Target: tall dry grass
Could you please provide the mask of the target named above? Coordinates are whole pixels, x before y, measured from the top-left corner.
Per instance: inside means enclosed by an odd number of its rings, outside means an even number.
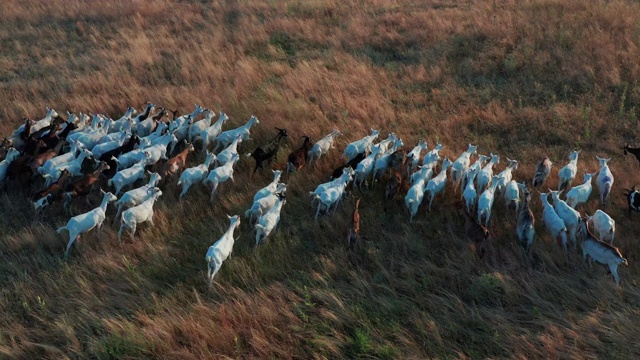
[[[117,117],[129,104],[138,107],[148,101],[187,113],[195,102],[228,113],[235,126],[254,114],[261,120],[252,143],[242,145],[247,150],[273,135],[272,126],[286,126],[292,138],[275,165],[282,168],[287,150],[298,146],[299,136],[307,134],[316,139],[336,126],[346,135],[317,168],[292,176],[280,226],[266,245],[254,250],[251,228],[243,221],[233,257],[225,263],[213,288],[206,283],[204,253],[227,227],[225,213],[239,214],[246,210],[254,192],[270,180],[267,172],[249,180],[250,162],[241,161],[236,182],[222,185],[218,202],[210,206],[204,189],[195,189],[184,203],[175,205],[175,193],[169,188],[158,205],[156,227],[143,226],[135,240],[118,243],[112,226],[83,237],[67,262],[61,258],[65,241],[53,231],[69,217],[56,209],[45,223],[31,224],[31,211],[24,194],[14,188],[0,200],[0,288],[0,352],[4,358],[356,358],[635,358],[640,352],[637,344],[639,291],[635,216],[628,217],[622,190],[637,182],[638,163],[622,156],[618,146],[634,138],[638,127],[640,6],[632,1],[390,1],[346,2],[326,0],[302,1],[64,1],[25,1],[0,3],[0,134],[7,134],[26,116],[39,119],[48,105],[60,111],[102,112]],[[410,227],[401,200],[384,204],[380,187],[361,195],[362,232],[367,244],[361,253],[349,254],[344,241],[352,200],[348,198],[335,214],[315,224],[307,192],[326,178],[346,143],[364,135],[370,127],[398,133],[409,147],[422,137],[445,144],[444,154],[454,159],[471,141],[482,150],[521,160],[514,178],[528,180],[539,157],[549,156],[555,165],[550,184],[572,148],[581,148],[580,171],[596,171],[595,155],[609,155],[616,180],[609,212],[618,223],[616,241],[631,265],[620,270],[624,286],[618,290],[602,268],[589,270],[575,253],[567,263],[539,223],[532,267],[525,266],[512,234],[515,221],[498,201],[491,230],[495,233],[496,265],[481,262],[463,235],[450,188],[431,214],[422,211]],[[585,208],[590,213],[598,206],[594,199]],[[538,217],[541,209],[537,197],[533,206]]]

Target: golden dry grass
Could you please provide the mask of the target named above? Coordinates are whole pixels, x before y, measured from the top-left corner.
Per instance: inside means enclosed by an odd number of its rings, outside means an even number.
[[[305,133],[316,139],[336,127],[346,134],[317,168],[292,176],[280,226],[268,243],[256,250],[250,227],[243,221],[232,258],[225,263],[213,288],[207,286],[204,253],[227,227],[225,213],[242,214],[249,206],[253,193],[271,179],[267,173],[249,180],[250,162],[241,160],[236,183],[221,185],[219,201],[211,206],[203,189],[192,190],[185,203],[174,205],[175,195],[168,189],[158,205],[156,228],[142,225],[136,240],[119,243],[111,226],[83,237],[67,262],[61,259],[65,242],[54,230],[69,218],[58,210],[43,224],[31,224],[32,213],[23,193],[11,191],[1,198],[0,353],[2,358],[355,358],[636,358],[640,352],[637,340],[640,297],[636,214],[628,218],[622,190],[639,181],[637,161],[623,157],[619,147],[635,136],[640,90],[640,5],[631,1],[390,1],[345,2],[328,0],[296,1],[27,1],[3,1],[0,5],[0,134],[7,134],[26,116],[39,119],[48,105],[60,111],[90,111],[119,116],[129,104],[138,107],[148,101],[187,113],[195,103],[227,112],[235,126],[255,114],[261,121],[245,151],[273,134],[273,126],[286,126],[294,141],[280,153],[277,166],[282,168],[286,153]],[[454,159],[470,143],[478,144],[481,153],[493,152],[521,161],[514,178],[529,180],[536,162],[546,154],[554,163],[551,185],[570,150],[581,147],[580,172],[597,170],[595,155],[612,156],[611,167],[616,178],[609,212],[617,222],[616,242],[631,265],[620,269],[624,287],[618,290],[600,266],[590,271],[574,253],[568,264],[539,223],[533,268],[525,267],[514,239],[514,223],[498,201],[491,230],[495,233],[496,266],[478,260],[462,232],[450,188],[431,215],[423,211],[410,227],[401,201],[384,205],[380,188],[362,194],[362,234],[368,241],[365,252],[353,256],[344,249],[351,199],[333,215],[315,224],[307,193],[328,176],[346,143],[361,137],[371,127],[398,133],[410,148],[422,137],[445,144],[444,154]],[[540,217],[539,199],[534,195],[534,212]],[[587,211],[597,208],[595,193]]]

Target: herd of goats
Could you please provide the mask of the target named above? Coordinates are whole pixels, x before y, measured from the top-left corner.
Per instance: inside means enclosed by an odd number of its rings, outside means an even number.
[[[250,139],[250,129],[260,121],[253,115],[245,125],[229,130],[221,130],[229,117],[221,111],[216,122],[214,112],[196,105],[192,113],[179,116],[174,110],[172,120],[168,120],[168,111],[149,102],[140,114],[130,106],[118,121],[100,114],[67,114],[67,120],[48,107],[46,117],[37,121],[28,119],[2,142],[0,149],[0,185],[4,188],[13,181],[15,186],[28,185],[29,189],[42,189],[32,194],[36,219],[53,204],[60,203],[69,211],[75,200],[83,198],[90,206],[89,195],[99,189],[102,197],[101,205],[90,211],[73,217],[56,232],[70,234],[64,257],[81,234],[102,226],[108,204],[114,201],[117,208],[115,222],[120,222],[119,239],[127,229],[133,239],[138,224],[148,222],[153,226],[153,205],[162,194],[159,185],[176,178],[181,201],[192,186],[201,183],[209,187],[213,201],[219,185],[233,178],[235,164],[239,161],[238,144]],[[494,165],[501,163],[498,155],[478,155],[472,165],[471,158],[478,152],[473,144],[454,161],[440,157],[441,143],[429,151],[423,139],[410,151],[403,150],[403,141],[391,132],[386,139],[375,143],[380,131],[372,130],[371,134],[349,144],[343,154],[347,162],[333,171],[332,180],[318,186],[311,194],[316,217],[337,207],[349,187],[361,189],[381,178],[387,179],[385,195],[389,199],[407,191],[404,199],[411,223],[426,196],[429,212],[437,196],[443,194],[449,178],[455,193],[460,190],[466,235],[477,243],[480,256],[490,247],[491,237],[488,227],[496,194],[503,198],[508,209],[513,207],[517,215],[516,233],[518,241],[529,255],[533,244],[535,217],[530,208],[531,195],[524,181],[519,183],[512,179],[512,171],[518,167],[518,161],[509,159],[506,169],[494,176]],[[575,249],[579,238],[584,258],[606,265],[619,286],[618,265],[628,262],[613,244],[615,232],[615,221],[600,208],[591,216],[583,216],[575,209],[588,200],[592,190],[592,179],[595,175],[602,209],[606,205],[614,180],[605,158],[598,158],[600,170],[592,174],[586,173],[582,185],[571,186],[577,174],[578,150],[569,154],[569,163],[558,171],[558,190],[539,194],[543,208],[542,219],[551,236],[558,241],[567,257],[569,242]],[[286,201],[286,184],[279,182],[283,171],[275,170],[273,181],[254,195],[252,207],[244,214],[254,224],[257,245],[264,241],[279,223],[281,210]],[[305,135],[302,145],[288,155],[286,173],[297,171],[328,153],[341,132],[334,130],[315,143]],[[211,282],[234,247],[234,230],[240,225],[240,216],[230,216],[229,230],[207,251],[208,276]],[[277,128],[278,133],[267,145],[258,147],[249,155],[255,159],[255,172],[274,159],[283,140],[289,136],[286,130]],[[536,166],[531,185],[538,188],[544,186],[553,165],[547,157]],[[358,242],[360,226],[357,198],[348,237],[349,247]],[[196,148],[206,154],[204,163],[187,169],[187,158]],[[627,193],[630,210],[640,211],[640,192],[635,187]],[[626,145],[623,151],[633,153],[640,160],[640,150]],[[148,174],[147,183],[135,188],[136,183],[143,182]],[[105,192],[102,188],[111,188],[114,192]],[[435,169],[441,161],[439,173]]]

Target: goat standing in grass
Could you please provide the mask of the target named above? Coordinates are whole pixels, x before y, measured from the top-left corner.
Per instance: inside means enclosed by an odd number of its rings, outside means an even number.
[[[489,163],[482,168],[478,173],[476,177],[477,185],[477,191],[481,193],[485,191],[491,183],[493,176],[493,166],[500,163],[500,156],[490,153],[490,158]]]
[[[571,154],[569,156],[570,161],[567,165],[560,169],[558,175],[559,179],[558,190],[569,189],[572,185],[573,180],[574,180],[577,173],[577,163],[579,156],[580,150],[569,153]]]
[[[540,198],[543,205],[543,220],[553,239],[558,241],[558,243],[562,246],[564,254],[567,256],[568,255],[567,246],[567,228],[563,220],[557,213],[553,207],[549,204],[548,199],[548,193],[540,193]]]
[[[459,158],[455,160],[451,167],[451,179],[454,185],[454,193],[456,193],[462,179],[464,173],[470,164],[470,158],[472,155],[477,153],[477,146],[469,144],[467,150],[461,154]]]
[[[309,165],[310,167],[314,160],[319,160],[321,156],[327,153],[330,149],[335,147],[334,144],[335,139],[342,134],[341,132],[336,129],[335,128],[332,132],[316,142],[308,152]]]
[[[554,208],[559,217],[563,220],[567,228],[568,232],[569,239],[574,247],[577,245],[577,241],[576,237],[579,226],[581,220],[580,213],[575,210],[559,197],[562,191],[553,191],[549,190],[552,196],[554,203]]]
[[[628,204],[628,214],[630,215],[632,211],[633,210],[637,212],[640,212],[640,191],[638,191],[637,185],[634,185],[631,190],[627,190],[626,188],[624,193],[627,198]]]
[[[278,194],[284,194],[286,191],[286,184],[283,183],[279,183],[274,193],[270,194],[255,201],[250,209],[245,212],[245,217],[249,218],[251,223],[254,223],[254,221],[267,212],[274,206],[278,198]]]
[[[233,175],[234,171],[233,167],[239,159],[239,154],[234,154],[229,162],[210,171],[208,177],[202,182],[211,188],[210,202],[214,200],[214,196],[219,185],[220,184],[230,179],[234,181]]]
[[[66,225],[57,229],[59,235],[64,230],[69,231],[69,241],[66,248],[65,254],[65,258],[67,257],[70,249],[73,244],[80,235],[96,227],[100,229],[106,217],[105,213],[108,203],[118,200],[116,196],[110,193],[106,193],[101,190],[103,197],[102,203],[99,207],[88,212],[71,218]]]
[[[584,183],[580,185],[574,187],[569,190],[566,194],[566,201],[568,205],[575,209],[578,205],[587,201],[592,191],[592,186],[591,184],[592,178],[595,173],[593,174],[586,173],[584,176]]]
[[[407,175],[410,176],[414,172],[415,172],[417,167],[420,160],[422,151],[427,151],[427,141],[424,139],[420,139],[418,145],[415,147],[408,153],[407,158],[411,161],[407,167]]]
[[[535,173],[532,182],[532,186],[535,188],[543,186],[549,176],[552,165],[552,163],[548,157],[543,158],[537,165],[535,169]]]
[[[130,190],[123,195],[116,203],[117,208],[117,212],[114,221],[114,225],[120,219],[122,213],[126,208],[130,208],[139,205],[153,195],[149,190],[154,188],[158,183],[161,179],[160,175],[156,173],[151,173],[149,180],[147,184],[135,189]]]
[[[615,237],[615,221],[607,214],[601,210],[598,209],[592,216],[586,216],[586,218],[582,219],[581,226],[582,233],[585,234],[586,230],[587,223],[591,224],[590,228],[592,228],[594,233],[596,233],[599,240],[602,241],[608,241],[612,245]]]
[[[222,132],[222,127],[225,122],[228,121],[229,118],[225,113],[221,112],[220,113],[218,120],[213,124],[200,132],[199,137],[199,141],[196,137],[193,142],[202,141],[202,152],[206,152],[210,143]]]
[[[432,205],[436,195],[440,193],[444,193],[446,185],[446,169],[453,165],[450,160],[446,156],[443,162],[442,169],[440,173],[435,177],[428,182],[425,189],[429,196],[429,211],[431,211]]]
[[[182,172],[179,179],[177,185],[182,188],[181,192],[179,196],[179,200],[182,200],[192,185],[202,182],[206,177],[209,171],[210,165],[216,161],[216,157],[213,153],[207,152],[207,156],[203,164],[193,167],[187,169]]]
[[[360,223],[360,216],[358,206],[359,208],[360,198],[356,198],[354,208],[352,215],[352,222],[347,237],[348,248],[353,251],[355,246],[359,241]]]
[[[639,163],[640,165],[640,148],[633,148],[629,147],[629,144],[625,144],[625,146],[620,149],[622,149],[625,156],[628,154],[626,153],[630,153],[635,156]]]
[[[470,171],[473,170],[474,172],[473,177],[474,179],[481,170],[485,163],[489,158],[488,156],[484,155],[478,155],[478,159],[465,171],[462,176],[461,187],[461,193],[467,188],[468,181],[469,183]]]
[[[223,131],[219,136],[214,139],[216,145],[214,149],[214,153],[223,148],[231,144],[239,135],[243,141],[250,140],[250,131],[253,126],[259,124],[260,122],[256,117],[252,115],[248,122],[244,125],[234,129]]]
[[[286,129],[275,128],[278,130],[278,134],[266,145],[261,147],[257,147],[252,153],[247,154],[247,156],[253,157],[256,163],[253,172],[254,174],[258,169],[258,168],[262,169],[262,165],[265,161],[270,164],[273,160],[273,158],[277,156],[277,152],[279,151],[281,141],[286,138],[288,138],[288,134]]]
[[[525,188],[523,191],[523,205],[518,216],[516,228],[517,237],[520,244],[529,255],[531,252],[535,234],[535,218],[530,208],[531,196],[530,192]]]
[[[492,208],[495,198],[495,192],[499,183],[497,175],[492,177],[492,182],[488,189],[484,190],[481,194],[478,199],[477,212],[478,223],[482,224],[483,216],[485,221],[483,226],[488,227],[491,215]]]
[[[277,199],[274,205],[270,210],[260,217],[255,225],[256,237],[256,246],[258,245],[266,239],[279,223],[282,207],[286,202],[284,193],[276,193]]]
[[[617,269],[620,264],[624,264],[628,266],[628,261],[623,257],[618,248],[597,239],[593,235],[589,230],[588,224],[585,224],[585,228],[586,232],[584,240],[582,242],[583,257],[585,261],[589,260],[590,267],[592,267],[592,260],[609,267],[609,270],[613,276],[617,285],[620,286],[620,280]]]
[[[287,175],[291,172],[295,171],[299,171],[303,167],[304,167],[309,158],[309,153],[311,153],[312,142],[310,137],[306,136],[303,136],[304,140],[300,148],[297,149],[290,153],[288,157],[287,168]]]
[[[601,167],[596,181],[599,189],[600,197],[600,203],[601,207],[605,207],[610,195],[611,189],[614,182],[614,178],[608,166],[608,162],[612,159],[608,158],[609,159],[601,158],[596,156],[597,160],[598,160]]]
[[[234,239],[234,232],[236,228],[240,226],[240,219],[238,215],[232,216],[227,215],[230,221],[229,227],[222,237],[209,247],[205,259],[207,261],[208,273],[208,277],[212,283],[215,276],[220,269],[224,261],[231,256],[234,243],[237,239]]]
[[[122,213],[121,220],[121,226],[118,235],[119,239],[121,239],[122,234],[125,229],[129,229],[133,241],[137,225],[144,222],[150,222],[152,226],[154,225],[153,220],[154,211],[153,210],[153,206],[156,201],[162,194],[162,191],[156,187],[148,191],[153,194],[146,200],[139,205],[128,209]]]
[[[373,143],[379,134],[379,130],[375,130],[371,129],[371,134],[363,138],[352,143],[348,144],[342,156],[347,158],[347,161],[350,161],[356,157],[357,155],[371,150]]]

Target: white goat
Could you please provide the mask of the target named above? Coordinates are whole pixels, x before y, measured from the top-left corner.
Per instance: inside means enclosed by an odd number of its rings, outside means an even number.
[[[234,154],[231,158],[229,162],[210,171],[207,177],[203,182],[207,186],[211,187],[210,201],[213,201],[215,193],[219,184],[223,183],[230,179],[234,182],[233,175],[234,171],[233,167],[239,159],[239,154]]]
[[[402,139],[396,138],[393,142],[392,148],[387,150],[386,152],[377,158],[374,163],[373,169],[372,182],[374,182],[377,177],[383,175],[388,169],[391,161],[391,157],[399,148],[403,146]]]
[[[213,124],[207,128],[200,132],[200,138],[203,144],[203,151],[207,150],[209,145],[217,136],[221,134],[224,123],[230,119],[224,112],[220,112],[218,120]]]
[[[342,156],[347,158],[347,161],[349,161],[356,157],[357,155],[366,151],[370,151],[374,140],[378,137],[379,130],[375,130],[371,129],[371,134],[363,138],[352,143],[348,144]]]
[[[569,156],[570,162],[565,166],[559,170],[558,177],[559,179],[558,190],[569,189],[572,185],[572,183],[577,173],[577,163],[580,151],[581,150],[571,152]]]
[[[97,145],[93,147],[91,151],[94,157],[94,158],[98,159],[105,153],[121,146],[124,142],[125,138],[123,136],[121,139],[119,138],[115,140],[110,141],[98,144]],[[119,134],[121,133],[116,133]]]
[[[498,180],[497,176],[493,176],[491,185],[485,190],[481,194],[478,199],[477,211],[478,223],[482,224],[483,216],[485,220],[484,226],[488,228],[491,215],[492,208],[495,198],[495,192],[498,185]]]
[[[188,131],[188,141],[193,144],[194,139],[199,135],[206,129],[211,126],[212,119],[215,115],[215,112],[207,108],[204,113],[206,117],[190,125]]]
[[[129,208],[140,204],[149,198],[152,194],[148,191],[155,187],[161,179],[160,175],[156,173],[151,173],[148,183],[138,188],[127,191],[116,203],[117,209],[117,213],[115,217],[114,224],[119,219],[122,212],[125,208]]]
[[[335,139],[342,134],[341,132],[336,129],[334,129],[331,133],[327,135],[315,143],[309,151],[308,154],[309,162],[309,166],[315,160],[319,160],[321,156],[327,153],[330,149],[335,147],[334,144]]]
[[[14,148],[10,148],[7,152],[5,158],[5,159],[0,162],[0,184],[3,183],[6,177],[8,168],[13,161],[19,157],[20,153],[19,151]]]
[[[628,266],[628,261],[623,257],[618,248],[597,239],[592,235],[587,226],[585,238],[582,242],[583,256],[585,261],[589,260],[589,265],[592,266],[592,260],[604,265],[608,266],[618,286],[620,285],[620,280],[617,271],[617,269],[620,264],[624,264]]]
[[[507,158],[508,164],[506,168],[501,172],[498,175],[498,185],[497,190],[501,192],[503,192],[506,185],[510,182],[512,178],[512,174],[513,170],[517,169],[518,165],[518,161]]]
[[[543,220],[553,239],[558,241],[562,248],[566,256],[568,254],[567,249],[567,228],[563,220],[549,203],[548,200],[548,193],[540,193],[540,198],[543,205]]]
[[[70,142],[70,150],[66,153],[57,156],[51,159],[46,162],[40,167],[36,170],[42,175],[48,173],[55,167],[62,164],[67,163],[75,159],[79,155],[78,150],[83,148],[82,145],[75,141]]]
[[[142,178],[145,174],[146,161],[143,160],[129,168],[120,171],[115,174],[113,178],[108,180],[108,186],[113,187],[115,190],[116,197],[124,187],[134,184],[137,180]]]
[[[477,185],[477,191],[482,192],[486,190],[490,184],[492,180],[493,176],[493,166],[500,163],[500,156],[490,153],[490,158],[489,163],[482,168],[478,173],[476,177]]]
[[[121,217],[121,226],[118,235],[120,240],[124,229],[129,229],[131,237],[133,240],[136,230],[137,224],[143,223],[149,221],[152,226],[154,225],[153,220],[154,211],[153,210],[153,206],[158,197],[162,195],[162,191],[156,187],[148,190],[152,195],[140,204],[124,211]]]
[[[146,165],[152,165],[156,163],[161,159],[168,160],[167,153],[167,149],[170,144],[174,146],[177,142],[177,138],[172,134],[166,134],[166,135],[156,140],[154,145],[144,149],[143,152],[145,155],[146,161]]]
[[[373,146],[371,154],[366,157],[356,166],[355,173],[355,177],[354,184],[360,188],[361,188],[367,177],[368,177],[372,170],[377,156],[380,152],[380,148],[377,144]]]
[[[80,235],[89,231],[95,227],[100,229],[106,217],[105,213],[108,203],[118,200],[112,193],[106,193],[101,190],[100,191],[103,196],[102,202],[100,206],[88,212],[71,218],[66,225],[57,229],[57,233],[61,234],[63,230],[67,230],[69,233],[69,241],[66,248],[65,254],[65,258],[67,257],[71,247],[76,240]]]
[[[592,183],[591,185],[592,178],[595,173],[591,174],[589,173],[585,173],[584,178],[584,183],[580,185],[571,188],[566,194],[566,201],[568,205],[575,209],[578,205],[587,201],[592,191]]]
[[[245,212],[245,217],[249,218],[252,223],[258,218],[264,214],[275,205],[276,201],[278,198],[277,193],[286,193],[286,184],[280,183],[276,188],[275,192],[265,197],[261,198],[254,202],[251,208]]]
[[[355,171],[350,167],[345,167],[341,176],[331,181],[318,185],[314,191],[309,193],[313,198],[311,203],[313,207],[315,201],[318,200],[321,195],[327,190],[340,184],[347,184],[352,181],[354,174],[355,176]]]
[[[45,117],[37,121],[36,122],[36,123],[31,126],[30,132],[31,134],[36,132],[50,125],[52,120],[59,115],[54,109],[49,109],[51,108],[46,107],[47,111]]]
[[[380,154],[382,154],[386,153],[389,147],[393,143],[398,139],[394,133],[389,133],[387,139],[383,140],[377,144],[376,144],[380,149]]]
[[[253,200],[254,203],[260,199],[274,193],[276,190],[279,183],[280,177],[281,179],[282,171],[280,170],[272,170],[274,177],[271,183],[270,183],[266,186],[255,193]]]
[[[511,180],[506,184],[505,189],[503,195],[505,202],[505,206],[507,210],[511,207],[515,207],[515,214],[517,218],[519,212],[520,196],[520,191],[526,189],[526,186],[524,182],[518,184],[515,180]]]
[[[477,170],[476,168],[470,167],[466,173],[467,180],[467,184],[462,194],[462,196],[465,201],[466,208],[468,213],[472,214],[476,206],[477,202],[477,193],[474,184],[474,180],[476,176]]]
[[[285,195],[281,193],[277,193],[277,200],[274,205],[270,210],[260,217],[255,225],[256,237],[256,245],[258,245],[264,240],[268,237],[273,230],[278,224],[280,220],[280,215],[282,207],[286,202]]]
[[[407,175],[410,176],[414,172],[415,172],[417,167],[420,160],[422,151],[426,151],[428,147],[426,139],[420,139],[418,144],[407,154],[407,164],[408,162],[407,171]]]
[[[217,162],[218,166],[222,166],[228,162],[232,159],[234,155],[238,155],[238,146],[242,141],[242,139],[239,135],[230,145],[220,152],[217,156]]]
[[[309,193],[314,196],[314,200],[319,200],[318,205],[315,217],[316,222],[318,217],[323,207],[326,208],[327,213],[331,210],[331,206],[334,206],[334,210],[337,207],[344,193],[347,183],[351,180],[349,175],[347,172],[347,176],[341,176],[338,181],[334,186],[327,188],[319,195],[313,193]]]
[[[410,184],[412,185],[416,183],[419,179],[425,179],[425,183],[429,181],[433,175],[433,170],[434,168],[437,164],[437,162],[432,162],[432,163],[419,166],[417,171],[412,174],[411,175],[410,180]]]
[[[585,221],[583,221],[583,231],[587,222],[593,226],[589,226],[597,236],[600,241],[609,241],[609,245],[613,243],[615,236],[615,221],[607,214],[601,210],[598,209],[591,217],[587,215]]]
[[[188,191],[190,187],[194,184],[202,182],[206,177],[208,173],[210,165],[216,161],[216,157],[213,153],[207,152],[207,156],[203,164],[190,168],[184,170],[181,174],[179,180],[177,184],[183,188],[179,196],[179,199],[182,200]]]
[[[605,207],[607,201],[608,201],[611,189],[614,182],[614,178],[608,166],[608,162],[612,159],[608,158],[609,159],[601,158],[596,156],[601,168],[600,169],[599,174],[597,178],[597,184],[599,189],[600,197],[600,203],[602,207]]]
[[[440,193],[444,193],[447,178],[446,171],[451,165],[452,167],[452,163],[446,156],[443,161],[441,172],[433,178],[429,180],[426,186],[426,192],[428,195],[430,200],[429,203],[429,211],[431,211],[432,205],[436,195]]]
[[[46,174],[42,175],[45,180],[45,184],[44,187],[47,188],[58,180],[63,170],[68,170],[73,176],[77,176],[81,174],[80,172],[82,163],[86,158],[92,155],[90,151],[83,148],[79,156],[73,160],[67,163],[61,164],[53,168]]]
[[[231,254],[235,240],[234,237],[234,231],[240,224],[240,218],[236,215],[232,217],[228,215],[227,216],[230,220],[229,228],[220,239],[215,242],[208,250],[205,259],[207,261],[208,271],[208,277],[212,283],[215,276],[220,269],[223,263]]]
[[[461,191],[465,190],[467,186],[469,174],[469,170],[473,169],[475,170],[474,179],[481,170],[485,163],[489,158],[488,156],[484,155],[478,155],[478,159],[471,165],[467,169],[463,174],[461,184]]]
[[[439,152],[443,149],[443,145],[439,143],[435,146],[435,148],[428,152],[425,156],[423,160],[422,165],[425,165],[433,163],[440,161],[441,157],[440,158]]]
[[[243,141],[250,140],[250,133],[251,127],[260,123],[256,117],[252,115],[248,122],[244,125],[235,129],[229,130],[223,132],[215,139],[216,145],[214,149],[214,152],[218,151],[218,149],[224,148],[231,144],[239,135]]]
[[[426,179],[424,178],[418,178],[408,191],[405,197],[405,204],[408,209],[410,213],[410,217],[409,222],[411,223],[419,208],[424,198],[425,191]]]
[[[454,193],[457,193],[457,189],[460,187],[460,183],[462,179],[462,176],[470,164],[470,158],[472,155],[477,153],[477,146],[471,145],[473,144],[468,144],[468,149],[459,156],[451,166],[451,179],[454,185]]]
[[[576,237],[579,227],[581,220],[580,213],[567,204],[566,202],[559,198],[560,194],[565,190],[557,191],[553,191],[549,190],[552,196],[554,203],[554,208],[559,217],[563,220],[568,232],[568,236],[573,246],[577,246],[577,241]]]

